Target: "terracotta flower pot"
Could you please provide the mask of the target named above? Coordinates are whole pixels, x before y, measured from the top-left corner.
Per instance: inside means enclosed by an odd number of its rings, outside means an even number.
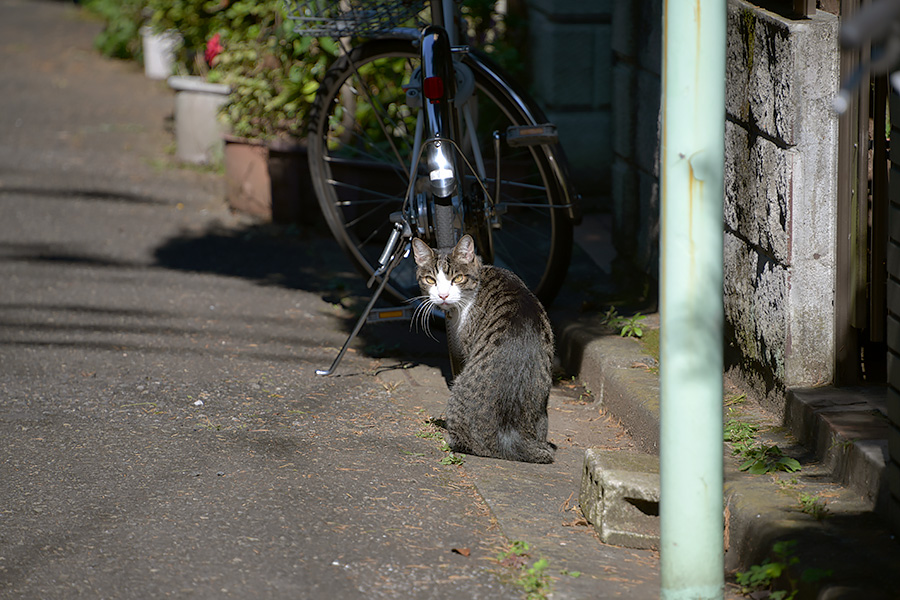
[[[235,211],[256,216],[273,222],[312,225],[317,222],[320,212],[309,175],[305,146],[299,143],[271,142],[252,140],[225,135],[225,161],[226,197],[230,208]]]

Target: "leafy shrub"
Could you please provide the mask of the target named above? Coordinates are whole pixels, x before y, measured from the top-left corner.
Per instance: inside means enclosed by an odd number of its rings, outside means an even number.
[[[232,28],[221,30],[221,42],[223,49],[215,58],[208,76],[210,80],[229,84],[233,91],[223,116],[236,136],[265,139],[299,137],[304,135],[303,122],[318,89],[318,83],[338,51],[334,40],[303,37],[293,31],[293,23],[285,16],[283,2],[270,0],[266,2],[234,2],[226,13]],[[233,26],[237,21],[249,26],[240,29]]]
[[[88,11],[102,19],[105,23],[105,27],[94,39],[95,48],[104,55],[115,58],[141,60],[142,56],[140,30],[144,5],[144,0],[84,0],[83,5]]]

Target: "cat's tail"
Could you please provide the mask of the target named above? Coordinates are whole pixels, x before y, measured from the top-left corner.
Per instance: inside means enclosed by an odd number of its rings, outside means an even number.
[[[522,436],[520,432],[510,428],[499,432],[499,445],[500,457],[509,460],[545,464],[553,462],[555,445],[548,442]]]

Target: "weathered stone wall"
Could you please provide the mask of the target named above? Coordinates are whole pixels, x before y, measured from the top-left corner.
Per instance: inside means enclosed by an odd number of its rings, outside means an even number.
[[[577,188],[586,198],[588,210],[606,208],[600,205],[590,206],[595,199],[609,195],[611,152],[611,60],[610,43],[612,11],[609,0],[586,2],[582,0],[528,0],[529,9],[530,45],[529,51],[533,67],[533,93],[553,123],[557,125],[561,142],[567,154]]]
[[[834,310],[838,121],[830,105],[839,84],[838,18],[820,10],[812,19],[789,20],[740,0],[729,0],[726,114],[725,283],[726,312],[733,363],[760,394],[780,401],[784,388],[832,382],[834,368]],[[574,166],[578,185],[589,195],[609,195],[614,221],[615,268],[621,282],[631,280],[652,299],[657,284],[659,219],[659,122],[661,79],[662,0],[604,1],[587,3],[576,0],[529,0],[535,94],[560,128],[561,139]]]
[[[761,392],[831,382],[834,368],[834,307],[838,121],[830,106],[839,84],[838,18],[820,11],[812,19],[797,21],[786,19],[739,0],[729,0],[728,11],[725,198],[725,289],[726,317],[740,367]]]

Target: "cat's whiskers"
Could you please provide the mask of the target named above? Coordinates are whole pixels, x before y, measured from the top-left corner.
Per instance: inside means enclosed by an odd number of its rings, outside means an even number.
[[[410,326],[416,325],[418,331],[420,328],[431,339],[437,341],[437,340],[430,330],[430,322],[429,318],[435,303],[426,295],[410,298],[408,302],[422,301],[414,311]]]

